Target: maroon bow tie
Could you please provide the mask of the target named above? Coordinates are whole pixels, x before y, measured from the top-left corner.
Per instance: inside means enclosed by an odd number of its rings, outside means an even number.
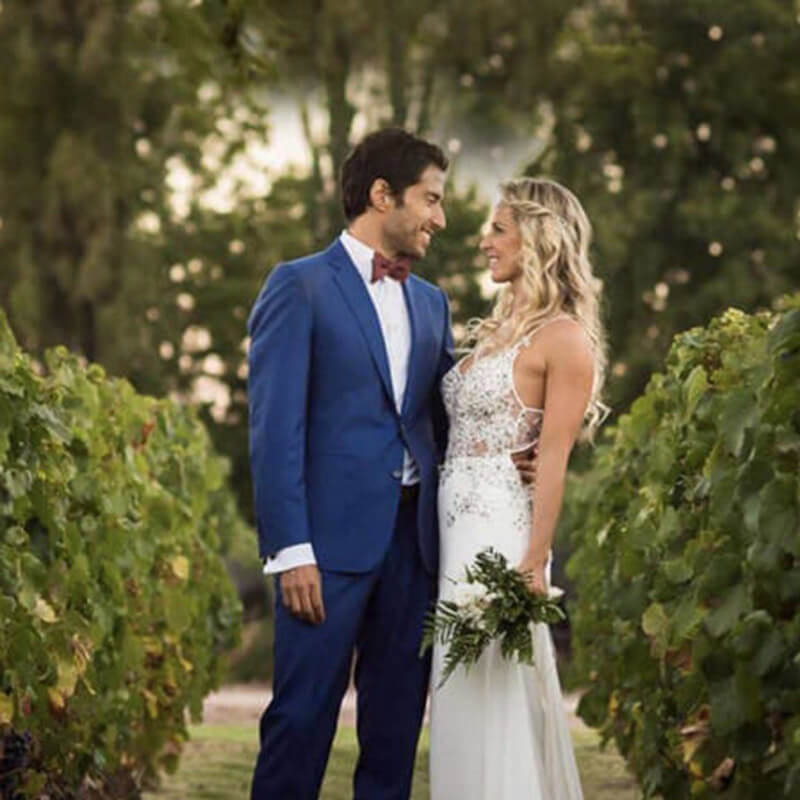
[[[373,255],[372,266],[372,277],[371,279],[373,283],[388,275],[390,277],[401,282],[406,281],[411,269],[411,259],[407,257],[399,257],[395,259],[388,259],[376,250]]]

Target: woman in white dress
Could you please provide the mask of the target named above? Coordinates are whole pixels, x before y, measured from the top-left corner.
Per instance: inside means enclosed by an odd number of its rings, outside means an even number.
[[[504,554],[526,577],[532,592],[548,592],[551,544],[560,509],[569,454],[578,435],[590,436],[604,414],[600,395],[605,369],[605,339],[599,316],[599,282],[593,277],[588,252],[592,228],[576,196],[552,180],[524,178],[506,182],[480,244],[494,282],[503,285],[492,315],[474,326],[471,352],[444,376],[442,389],[450,423],[449,444],[438,487],[441,538],[440,599],[458,599],[458,582],[478,552],[490,546]],[[441,688],[444,648],[434,647],[431,716],[431,800],[579,800],[582,793],[563,706],[551,637],[547,625],[537,624],[534,631],[534,667],[503,659],[495,644],[468,670],[460,666]],[[536,479],[532,488],[522,484],[510,454],[534,448]]]

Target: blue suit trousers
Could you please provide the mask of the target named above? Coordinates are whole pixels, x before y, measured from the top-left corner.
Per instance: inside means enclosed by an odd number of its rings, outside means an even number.
[[[357,697],[357,729],[360,751],[354,778],[354,800],[408,800],[416,750],[426,700],[431,658],[418,656],[424,618],[436,595],[436,578],[424,568],[418,542],[415,502],[400,504],[389,549],[377,567],[368,573],[322,572],[322,588],[327,620],[317,627],[297,619],[284,608],[276,579],[275,663],[273,699],[261,719],[260,731],[261,745],[253,779],[251,800],[317,800],[334,734],[341,702],[349,681],[354,654]]]

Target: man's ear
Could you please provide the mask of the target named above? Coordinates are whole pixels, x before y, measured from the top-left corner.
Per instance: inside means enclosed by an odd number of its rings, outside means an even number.
[[[394,207],[394,197],[388,182],[382,178],[378,178],[371,184],[369,195],[370,204],[378,211],[382,213],[387,211]]]

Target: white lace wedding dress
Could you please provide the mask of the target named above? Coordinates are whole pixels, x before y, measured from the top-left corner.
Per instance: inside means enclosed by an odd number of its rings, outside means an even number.
[[[534,632],[534,667],[503,659],[497,646],[491,645],[468,671],[460,666],[439,689],[445,652],[438,645],[433,651],[430,764],[431,800],[581,800],[582,792],[565,716],[550,631],[545,624],[536,624]],[[504,554],[512,566],[521,561],[530,536],[531,490],[523,485],[509,454],[534,446],[539,436],[543,411],[524,407],[514,386],[514,360],[527,339],[515,346],[470,361],[466,370],[458,364],[443,377],[442,391],[450,422],[449,444],[439,484],[439,513],[441,542],[439,599],[453,599],[459,591],[452,581],[462,580],[465,568],[480,550],[490,546]]]

